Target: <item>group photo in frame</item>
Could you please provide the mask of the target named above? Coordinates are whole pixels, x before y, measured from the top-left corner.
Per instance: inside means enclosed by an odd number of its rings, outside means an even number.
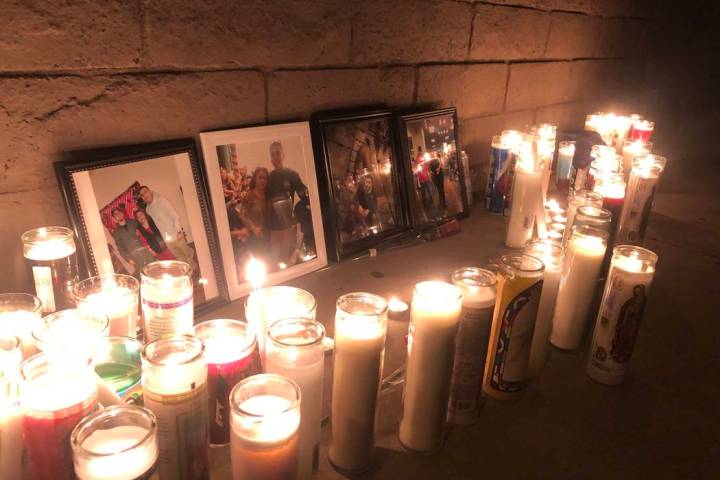
[[[224,264],[228,288],[232,299],[243,297],[250,292],[251,285],[246,275],[246,268],[250,259],[261,260],[267,272],[266,285],[278,284],[327,266],[327,257],[323,226],[323,220],[315,168],[311,136],[308,122],[291,123],[203,132],[200,137]]]
[[[451,218],[465,218],[469,209],[466,191],[465,172],[462,160],[456,109],[451,107],[437,110],[408,113],[398,115],[398,125],[400,144],[406,167],[410,209],[414,228],[419,229],[445,221]]]
[[[319,174],[323,179],[326,197],[326,229],[330,255],[337,261],[349,258],[409,231],[410,225],[408,220],[405,196],[405,182],[401,158],[398,154],[396,142],[394,117],[392,110],[383,109],[370,111],[326,112],[315,115],[313,121]]]
[[[203,313],[228,301],[217,241],[208,203],[204,171],[198,157],[194,138],[130,145],[66,153],[67,159],[55,163],[55,168],[70,218],[79,241],[78,246],[88,275],[125,274],[140,278],[143,267],[149,263],[161,260],[178,260],[190,264],[196,313]]]

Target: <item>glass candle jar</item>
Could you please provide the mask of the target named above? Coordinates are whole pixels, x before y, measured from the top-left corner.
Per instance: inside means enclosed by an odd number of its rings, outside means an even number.
[[[614,247],[611,265],[595,327],[586,372],[592,378],[601,383],[615,385],[622,382],[633,351],[655,271],[658,257],[654,252],[640,247],[625,245]]]
[[[21,343],[18,337],[14,336],[8,336],[0,335],[0,372],[4,372],[6,378],[15,378],[16,380],[19,375],[19,370],[22,359]]]
[[[272,286],[253,291],[247,298],[245,304],[245,312],[246,320],[257,336],[261,359],[264,361],[267,329],[276,321],[285,318],[315,318],[316,302],[312,294],[300,288],[284,286]]]
[[[72,432],[71,441],[75,474],[79,480],[149,480],[155,472],[158,460],[158,442],[157,421],[155,415],[147,409],[136,406],[125,405],[106,408],[83,419]]]
[[[550,341],[556,347],[567,350],[577,349],[580,345],[599,277],[609,235],[607,230],[596,226],[582,225],[576,225],[567,246],[561,278],[554,311]],[[598,220],[607,226],[607,220]]]
[[[408,353],[403,398],[403,410],[399,430],[399,438],[402,445],[409,450],[427,452],[436,450],[441,447],[442,443],[451,383],[456,339],[462,305],[462,290],[449,283],[436,281],[419,282],[415,287],[411,307],[411,319],[408,338]]]
[[[44,314],[73,307],[73,303],[71,291],[73,285],[78,279],[78,266],[73,231],[65,227],[43,227],[27,231],[22,234],[23,252],[31,271],[35,286],[37,297],[42,301]]]
[[[654,155],[642,155],[634,159],[629,181],[627,188],[625,201],[620,216],[616,241],[623,243],[632,243],[641,242],[644,238],[658,183],[667,161],[665,157]]]
[[[512,174],[513,160],[512,145],[503,142],[503,136],[497,135],[492,138],[491,149],[490,172],[488,177],[486,203],[486,207],[491,214],[504,215],[510,198],[510,193]]]
[[[298,318],[278,320],[268,329],[267,340],[266,372],[287,377],[298,385],[302,394],[300,431],[299,436],[299,478],[304,479],[310,478],[319,461],[319,449],[323,404],[324,362],[323,340],[325,336],[325,327],[320,323],[311,319]]]
[[[623,163],[623,171],[625,179],[627,180],[631,172],[633,165],[633,159],[638,156],[649,154],[652,150],[652,143],[639,140],[635,140],[626,143],[623,147],[622,153]]]
[[[32,332],[40,323],[42,312],[42,304],[39,298],[29,294],[21,293],[0,293],[0,334],[8,336],[16,336],[21,340],[23,358],[26,359],[37,352],[34,340],[32,336]]]
[[[100,344],[100,348],[94,357],[94,370],[104,382],[111,389],[126,402],[138,400],[142,394],[141,379],[141,356],[143,344],[134,338],[113,336],[106,339]]]
[[[573,159],[575,151],[575,141],[564,141],[559,143],[558,152],[558,157],[556,169],[556,177],[559,188],[565,191],[569,188],[569,183],[571,176],[573,165]]]
[[[566,218],[566,227],[563,238],[563,244],[566,244],[569,237],[576,213],[579,207],[586,206],[590,206],[598,208],[602,208],[603,197],[601,195],[589,190],[579,190],[572,193],[569,200]]]
[[[18,400],[18,380],[16,372],[11,372],[6,369],[0,368],[0,473],[3,479],[23,479],[23,447],[22,428],[23,412]],[[8,347],[17,349],[17,337],[10,337],[16,340],[7,345],[7,339],[0,338],[0,348],[4,349]]]
[[[207,364],[204,357],[204,348],[202,340],[190,335],[177,335],[156,340],[145,345],[142,356],[143,368],[142,382],[144,391],[144,406],[154,413],[157,418],[158,426],[159,463],[158,468],[160,478],[178,478],[204,480],[209,478],[209,453],[207,373]]]
[[[74,284],[72,291],[77,308],[91,314],[107,316],[109,320],[109,331],[112,336],[136,337],[137,333],[138,303],[139,282],[133,276],[114,274],[113,275],[95,276],[81,281]]]
[[[531,135],[525,135],[515,170],[515,174],[513,182],[510,215],[507,228],[506,245],[511,248],[522,248],[532,235],[533,227],[541,214],[544,227],[544,200],[542,190],[542,180],[543,164],[537,153],[536,137]]]
[[[297,384],[283,376],[268,374],[251,376],[237,384],[230,393],[230,401],[232,413],[231,459],[233,480],[261,480],[284,479],[292,480],[297,478],[299,428],[301,420],[301,392]]]
[[[632,140],[638,141],[648,142],[650,139],[654,130],[654,122],[648,120],[636,119],[633,124],[630,136]]]
[[[208,366],[208,406],[211,413],[209,425],[210,433],[210,444],[216,446],[230,444],[230,417],[229,394],[233,387],[243,379],[262,372],[261,368],[257,343],[255,335],[246,322],[237,320],[225,319],[217,319],[200,323],[194,327],[193,334],[204,342],[205,350],[205,356]]]
[[[101,346],[104,337],[108,337],[109,325],[107,317],[87,313],[74,308],[53,313],[43,318],[38,326],[32,333],[37,346],[41,351],[52,354],[76,354],[84,358],[93,358]]]
[[[454,271],[452,275],[452,283],[462,291],[462,304],[457,337],[447,418],[450,423],[465,425],[473,423],[477,418],[481,400],[480,393],[496,296],[496,275],[491,271],[474,267],[466,267]]]
[[[499,263],[497,277],[498,284],[497,299],[494,311],[486,367],[484,371],[483,390],[488,396],[501,400],[517,399],[523,394],[527,379],[527,370],[531,344],[540,298],[544,266],[542,260],[523,254],[502,255]]]
[[[619,225],[620,217],[624,204],[626,192],[626,186],[624,176],[620,173],[616,173],[606,175],[598,179],[594,188],[595,192],[603,196],[603,208],[611,212],[612,216],[610,227],[610,235],[608,239],[608,245],[611,247],[607,250],[603,265],[602,271],[606,273],[612,253],[611,249],[614,244],[617,231]]]
[[[143,269],[141,275],[141,296],[145,341],[153,341],[164,336],[191,333],[194,319],[193,304],[193,285],[191,275],[191,267],[187,263],[167,260],[148,263]]]
[[[357,292],[345,294],[338,298],[335,322],[335,339],[333,384],[332,399],[332,440],[329,452],[329,460],[338,469],[348,471],[361,471],[371,466],[374,450],[374,429],[376,408],[381,379],[384,356],[385,339],[387,328],[387,301],[382,297],[370,293]]]
[[[42,352],[24,361],[21,367],[20,400],[24,411],[23,434],[31,471],[37,480],[74,480],[72,453],[70,445],[70,438],[73,428],[85,417],[97,408],[97,389],[95,377],[88,359],[83,359],[75,355],[57,355],[49,356]]]
[[[525,248],[524,253],[542,261],[544,265],[544,271],[542,288],[532,341],[528,365],[528,378],[538,377],[545,365],[550,353],[549,337],[552,326],[552,319],[562,270],[564,254],[562,245],[556,241],[546,239],[530,241]]]
[[[553,160],[556,144],[556,138],[557,126],[546,123],[531,126],[531,134],[535,135],[537,139],[537,150],[539,158],[542,163],[542,182],[543,202],[547,197],[547,193],[551,176]]]

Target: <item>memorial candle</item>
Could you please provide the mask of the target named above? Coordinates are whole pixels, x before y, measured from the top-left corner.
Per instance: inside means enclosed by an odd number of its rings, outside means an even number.
[[[114,274],[108,275],[91,277],[74,284],[72,291],[77,308],[88,313],[107,316],[109,320],[109,330],[111,336],[121,336],[135,338],[137,334],[138,300],[139,282],[133,276]]]
[[[537,137],[537,150],[539,159],[543,163],[541,176],[542,176],[541,182],[544,202],[547,196],[552,170],[552,162],[555,150],[557,126],[545,123],[533,126],[530,132]]]
[[[106,408],[85,418],[73,430],[71,440],[75,472],[78,480],[150,480],[155,473],[158,461],[157,420],[154,414],[148,410],[137,406],[124,405]]]
[[[626,190],[626,186],[623,175],[618,172],[613,174],[608,174],[598,179],[593,191],[603,196],[603,209],[610,211],[612,215],[609,233],[608,244],[609,248],[604,259],[602,271],[606,273],[612,254],[612,247],[615,243],[615,238],[618,230],[619,222],[625,199]]]
[[[78,280],[78,268],[75,242],[72,230],[64,227],[42,227],[25,232],[22,236],[23,253],[30,267],[35,286],[37,296],[42,302],[44,314],[73,307],[73,302],[71,292],[72,285]]]
[[[300,410],[301,418],[299,437],[299,468],[298,479],[309,479],[318,464],[323,402],[324,360],[323,340],[325,336],[325,328],[316,320],[299,318],[279,320],[268,329],[266,351],[266,372],[283,376],[295,382],[300,388],[302,399]]]
[[[609,385],[615,385],[622,382],[630,359],[632,355],[654,274],[658,257],[654,252],[640,247],[621,245],[614,249],[611,265],[595,327],[586,371],[589,376],[599,382]]]
[[[243,379],[253,375],[261,373],[260,359],[255,335],[246,323],[238,320],[218,319],[204,322],[194,326],[193,334],[202,340],[205,346],[205,358],[208,364],[208,396],[210,440],[211,445],[225,445],[230,443],[230,417],[229,394],[233,387]]]
[[[610,212],[590,207],[581,207],[580,212],[594,218],[592,224],[573,225],[572,233],[566,249],[564,264],[555,306],[550,337],[550,343],[559,348],[569,350],[577,349],[580,345],[601,268],[607,245]]]
[[[22,465],[23,448],[22,427],[23,413],[19,401],[17,391],[17,375],[8,371],[0,369],[0,478],[7,479],[21,479],[23,470]]]
[[[332,397],[332,440],[329,452],[329,461],[338,469],[348,471],[360,471],[370,466],[374,451],[374,429],[376,408],[382,372],[387,324],[387,300],[371,293],[355,292],[338,297],[335,325],[334,371]]]
[[[661,175],[667,162],[666,158],[655,155],[645,155],[635,158],[627,188],[627,195],[620,216],[616,241],[622,243],[632,243],[641,242],[644,238],[647,225],[652,208],[655,192]]]
[[[522,248],[531,237],[539,209],[542,210],[544,203],[542,191],[542,163],[537,156],[537,147],[534,136],[525,135],[519,159],[516,167],[512,195],[511,208],[505,244],[510,248]]]
[[[566,244],[571,232],[571,228],[574,222],[574,219],[578,209],[583,206],[590,206],[598,208],[602,207],[603,196],[589,190],[579,190],[572,193],[568,203],[566,227],[563,233],[563,244]]]
[[[562,269],[564,256],[562,247],[560,243],[552,240],[537,240],[529,242],[524,251],[525,254],[536,258],[542,261],[545,267],[544,271],[542,288],[532,341],[528,365],[528,377],[533,378],[539,376],[543,369],[550,353],[549,337],[552,326],[552,321]]]
[[[301,394],[299,386],[287,378],[278,375],[262,374],[247,378],[235,386],[230,394],[230,402],[232,409],[231,461],[233,480],[293,480],[297,478],[298,462],[298,446],[299,428],[301,421]]]
[[[32,332],[40,323],[42,312],[42,304],[39,298],[25,293],[0,293],[0,335],[11,336],[16,336],[20,339],[23,358],[25,360],[37,352],[37,348],[34,340],[32,336]]]
[[[208,480],[210,471],[209,460],[209,451],[207,381],[207,364],[204,357],[204,347],[201,340],[191,335],[175,335],[150,342],[143,349],[143,370],[144,406],[157,416],[158,430],[159,459],[158,470],[161,479]]]
[[[633,165],[633,160],[635,157],[645,155],[650,153],[652,149],[652,143],[639,140],[634,140],[625,144],[622,151],[623,165],[623,171],[625,179],[627,180],[631,172]]]
[[[569,183],[571,176],[573,163],[573,159],[575,151],[575,141],[564,141],[559,143],[558,152],[558,157],[556,169],[556,178],[558,186],[562,191],[567,191],[569,187]]]
[[[144,345],[133,337],[108,337],[102,341],[100,347],[94,357],[94,369],[107,387],[115,392],[125,402],[139,399],[142,393],[141,380],[141,353]],[[100,398],[101,403],[106,404],[105,398]]]
[[[35,480],[74,480],[73,463],[70,441],[71,432],[80,420],[97,408],[97,389],[95,376],[92,370],[89,359],[82,360],[76,355],[49,355],[45,353],[40,353],[23,362],[21,367],[20,400],[24,412],[23,425],[23,434],[31,471]]]
[[[411,322],[409,330],[407,363],[403,397],[403,411],[399,429],[399,439],[402,445],[409,450],[425,452],[434,451],[441,447],[449,397],[455,349],[455,340],[459,324],[462,305],[462,291],[454,285],[439,281],[426,281],[418,283],[415,287],[411,307]]]
[[[141,296],[145,341],[152,341],[162,337],[172,335],[187,334],[192,330],[194,318],[193,303],[193,285],[191,275],[191,267],[187,263],[176,261],[167,260],[154,262],[145,265],[141,274]]]
[[[635,141],[649,142],[650,139],[654,130],[654,122],[647,120],[638,119],[634,121],[630,135],[630,138]]]

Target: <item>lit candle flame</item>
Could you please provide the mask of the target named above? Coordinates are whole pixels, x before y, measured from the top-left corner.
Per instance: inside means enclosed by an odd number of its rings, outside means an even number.
[[[259,290],[262,286],[266,278],[266,269],[263,263],[255,258],[251,257],[247,264],[246,269],[246,279],[250,282],[251,286],[254,291]]]

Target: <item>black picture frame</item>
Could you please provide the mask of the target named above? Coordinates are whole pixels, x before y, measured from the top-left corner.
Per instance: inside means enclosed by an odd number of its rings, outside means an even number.
[[[462,149],[461,144],[457,111],[455,107],[440,108],[442,109],[402,111],[397,114],[397,125],[398,143],[402,156],[406,177],[405,181],[407,186],[407,203],[410,214],[413,229],[419,231],[425,230],[454,218],[460,219],[465,218],[469,215],[469,207],[465,179],[465,174],[461,155]],[[410,153],[411,149],[415,150],[416,145],[410,145],[407,133],[409,122],[426,120],[450,115],[453,124],[452,129],[455,146],[455,164],[461,209],[456,213],[445,215],[439,217],[435,216],[431,219],[426,218],[418,205],[418,190],[415,186],[417,181],[414,173],[415,163]]]
[[[193,180],[185,183],[194,185],[199,209],[199,218],[202,223],[202,231],[207,241],[207,254],[203,253],[204,263],[210,266],[213,272],[200,270],[200,275],[206,281],[197,285],[207,285],[211,282],[217,294],[200,302],[195,301],[194,311],[197,317],[230,302],[225,279],[213,214],[207,189],[207,177],[203,163],[199,157],[195,138],[183,138],[142,144],[133,144],[65,152],[60,160],[54,163],[55,172],[69,217],[77,239],[81,271],[87,276],[99,275],[99,269],[96,254],[91,246],[91,235],[79,196],[76,175],[105,168],[127,165],[144,161],[185,154],[188,156],[189,170]],[[194,246],[195,256],[200,257],[198,253]],[[96,239],[99,232],[92,232]],[[182,185],[178,185],[183,197]],[[117,185],[122,188],[126,185]],[[194,231],[194,235],[200,232]]]
[[[385,107],[369,107],[349,110],[317,112],[311,119],[312,133],[316,161],[317,175],[323,206],[325,237],[329,258],[337,262],[366,255],[370,249],[379,248],[412,232],[407,203],[406,178],[403,161],[397,146],[395,111]],[[343,179],[334,177],[332,171],[332,160],[328,145],[328,127],[355,122],[370,122],[379,121],[387,122],[389,150],[391,157],[391,184],[394,190],[394,204],[396,208],[395,225],[378,233],[354,240],[344,242],[341,235],[341,225],[339,225],[336,192],[336,182]]]

